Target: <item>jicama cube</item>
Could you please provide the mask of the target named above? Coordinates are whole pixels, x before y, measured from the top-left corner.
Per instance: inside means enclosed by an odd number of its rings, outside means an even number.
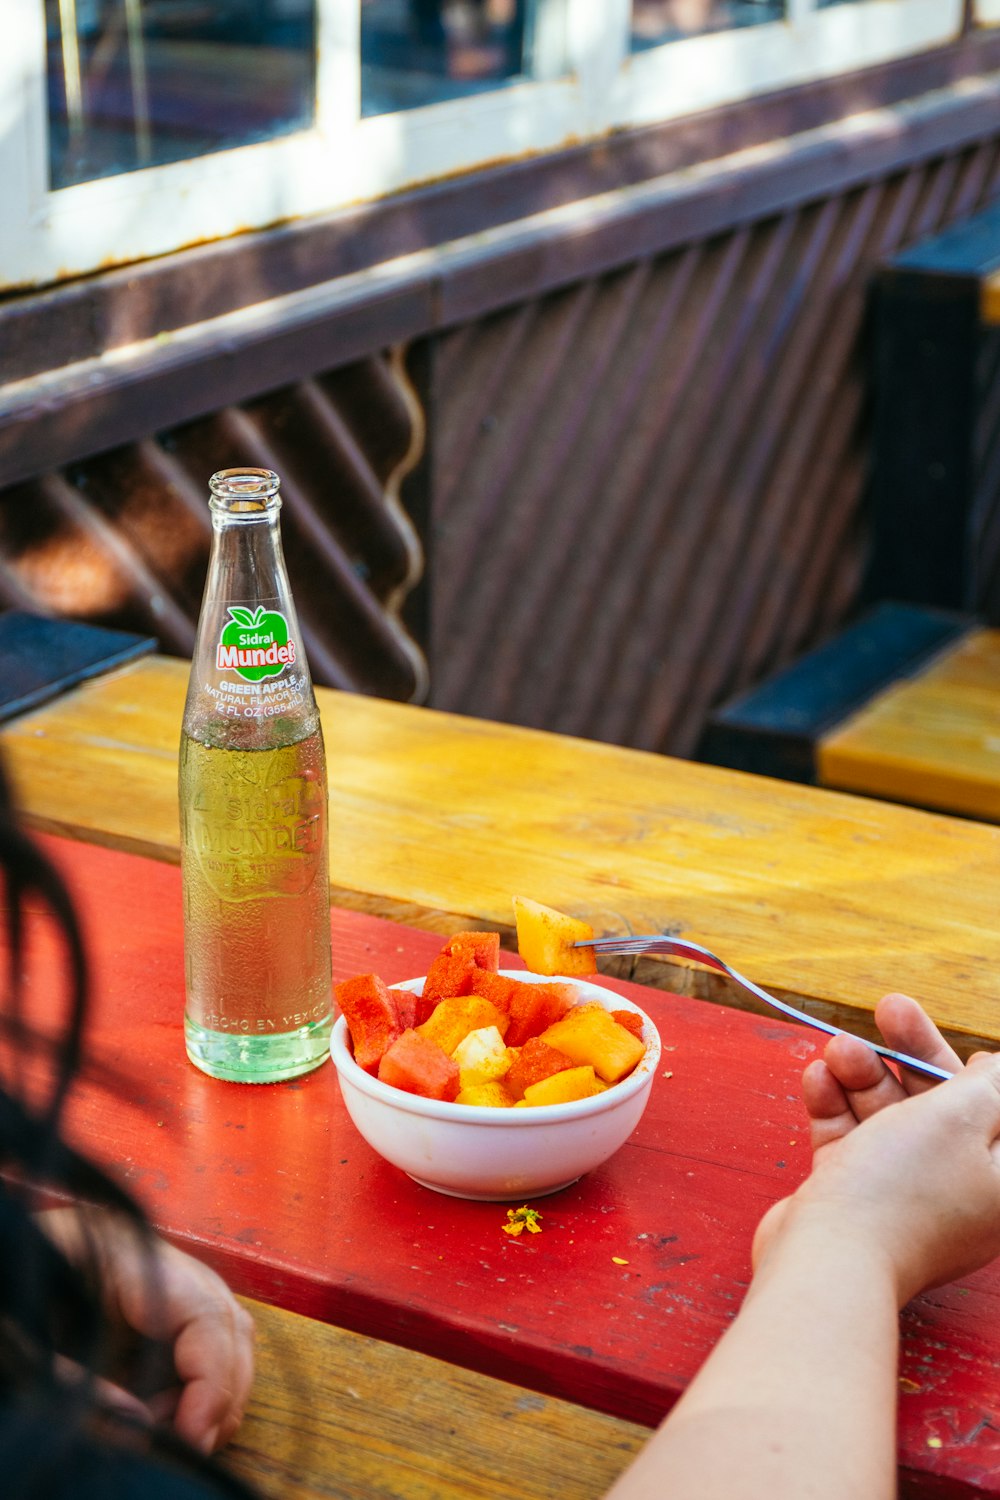
[[[490,1082],[504,1078],[516,1056],[506,1045],[500,1032],[495,1024],[469,1032],[453,1051],[452,1056],[460,1067],[460,1086],[463,1091],[474,1084]]]

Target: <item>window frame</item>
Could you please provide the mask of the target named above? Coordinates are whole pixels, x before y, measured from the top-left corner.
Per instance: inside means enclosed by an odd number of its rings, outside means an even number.
[[[46,284],[108,266],[146,259],[207,240],[334,211],[496,162],[530,157],[623,129],[641,127],[921,52],[959,37],[963,0],[861,0],[820,11],[813,0],[789,0],[787,20],[668,42],[634,54],[629,51],[631,0],[532,0],[534,75],[488,92],[395,113],[362,117],[360,63],[361,0],[316,0],[318,28],[316,117],[310,130],[160,166],[153,166],[52,191],[48,188],[44,8],[39,0],[4,0],[12,12],[0,63],[0,98],[9,101],[6,121],[0,116],[0,179],[5,186],[7,212],[0,221],[0,290]],[[981,7],[1000,13],[1000,0],[976,0]]]

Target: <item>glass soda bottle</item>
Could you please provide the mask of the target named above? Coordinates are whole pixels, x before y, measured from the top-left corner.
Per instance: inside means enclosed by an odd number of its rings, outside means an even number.
[[[269,470],[233,469],[217,473],[210,481],[213,542],[183,722],[179,782],[186,988],[185,1039],[190,1060],[213,1077],[250,1083],[287,1080],[317,1067],[328,1055],[332,1010],[326,767],[320,721],[293,605],[281,547],[279,478]]]

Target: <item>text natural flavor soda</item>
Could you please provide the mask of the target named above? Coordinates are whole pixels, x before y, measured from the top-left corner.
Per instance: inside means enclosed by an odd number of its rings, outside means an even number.
[[[199,1068],[216,1077],[243,1082],[277,1082],[307,1072],[327,1058],[332,1020],[326,769],[321,728],[283,559],[279,526],[279,479],[269,470],[243,469],[221,471],[210,480],[213,545],[185,709],[180,758],[180,802],[186,981],[185,1037],[188,1055]]]

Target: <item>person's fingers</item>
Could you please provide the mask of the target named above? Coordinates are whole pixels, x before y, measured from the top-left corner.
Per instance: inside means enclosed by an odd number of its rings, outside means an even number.
[[[174,1337],[174,1358],[182,1389],[173,1419],[177,1432],[188,1441],[208,1453],[221,1446],[234,1434],[243,1416],[253,1380],[254,1327],[250,1316],[227,1292],[226,1298],[208,1297],[190,1312]]]
[[[832,1038],[824,1050],[823,1060],[843,1090],[858,1122],[864,1121],[886,1106],[899,1102],[906,1097],[906,1092],[900,1082],[870,1045],[857,1036],[839,1035]]]
[[[961,1071],[963,1064],[958,1055],[945,1040],[936,1026],[917,1001],[902,993],[894,992],[884,995],[875,1008],[875,1021],[886,1043],[894,1050],[903,1052],[953,1073]],[[904,1067],[901,1076],[901,1083],[907,1094],[921,1093],[935,1086],[935,1081]]]
[[[859,1123],[848,1097],[837,1078],[823,1059],[814,1059],[805,1069],[802,1076],[802,1096],[809,1115],[811,1142],[814,1153],[850,1132]]]

